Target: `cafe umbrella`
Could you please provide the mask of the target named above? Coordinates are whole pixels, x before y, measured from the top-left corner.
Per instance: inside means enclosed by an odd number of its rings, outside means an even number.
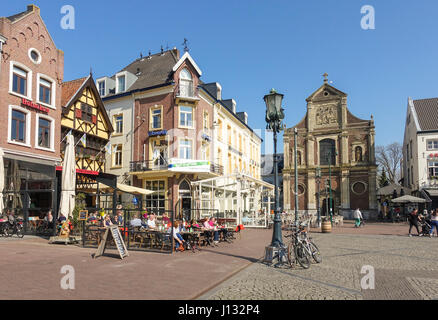
[[[75,199],[76,173],[75,152],[75,148],[74,137],[70,133],[67,137],[65,156],[63,165],[62,176],[61,194],[60,209],[60,214],[67,218],[71,216],[75,206]]]

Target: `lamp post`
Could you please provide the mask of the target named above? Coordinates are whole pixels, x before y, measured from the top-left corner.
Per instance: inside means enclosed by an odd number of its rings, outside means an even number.
[[[321,169],[322,168],[318,167],[316,169],[316,181],[318,186],[317,199],[317,227],[320,228],[321,226],[321,221],[320,202],[320,192],[321,174]]]
[[[266,115],[267,129],[273,131],[274,139],[274,174],[275,196],[274,221],[272,241],[270,246],[266,247],[265,261],[272,263],[274,255],[274,251],[278,251],[279,248],[283,246],[281,227],[281,221],[279,209],[278,180],[278,169],[277,146],[277,135],[283,128],[282,121],[284,118],[284,110],[281,106],[284,95],[277,93],[273,88],[268,95],[264,96],[264,100],[266,105]]]
[[[332,194],[331,175],[331,165],[332,157],[332,153],[331,149],[328,153],[329,171],[329,196],[330,194],[329,201],[329,211],[331,224],[333,225],[333,217],[332,198]],[[335,150],[335,156],[337,156],[337,152]],[[335,162],[336,164],[336,161]]]
[[[297,158],[297,138],[298,132],[297,128],[294,128],[294,168],[295,188],[295,225],[298,225],[298,185]]]

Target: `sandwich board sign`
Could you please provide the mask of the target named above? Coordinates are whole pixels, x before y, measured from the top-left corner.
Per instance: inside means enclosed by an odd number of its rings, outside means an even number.
[[[106,228],[105,233],[100,243],[96,253],[93,257],[96,258],[103,255],[105,251],[107,243],[111,240],[111,236],[115,243],[121,259],[122,259],[127,256],[129,256],[126,246],[123,240],[120,232],[118,228],[118,226],[111,226]]]

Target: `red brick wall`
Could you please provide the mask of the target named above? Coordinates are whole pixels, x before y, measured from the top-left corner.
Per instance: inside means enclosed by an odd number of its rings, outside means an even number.
[[[1,58],[0,85],[0,105],[2,117],[0,117],[0,146],[4,148],[45,156],[55,157],[59,158],[60,154],[60,146],[61,108],[61,84],[63,79],[64,63],[64,54],[56,48],[39,14],[39,9],[35,9],[35,11],[22,19],[13,24],[6,18],[0,19],[0,33],[4,35],[7,39],[7,43],[3,47],[4,52]],[[55,80],[56,94],[55,104],[56,110],[50,108],[48,114],[31,108],[23,106],[23,108],[30,111],[31,116],[30,143],[31,147],[18,146],[7,142],[8,132],[8,111],[10,105],[18,106],[22,106],[22,98],[9,94],[10,66],[11,61],[19,62],[32,70],[32,88],[31,101],[37,104],[37,92],[38,88],[37,79],[37,74],[41,73]],[[35,148],[36,116],[37,113],[50,116],[55,122],[54,146],[55,152],[44,151]],[[34,48],[38,50],[41,55],[42,59],[40,64],[34,64],[28,55],[29,48]]]

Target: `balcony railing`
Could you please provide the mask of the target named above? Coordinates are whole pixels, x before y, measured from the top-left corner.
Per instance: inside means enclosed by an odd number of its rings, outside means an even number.
[[[134,161],[130,162],[130,172],[139,172],[150,171],[165,170],[169,167],[167,161],[163,160],[145,160],[143,161]]]
[[[167,161],[161,160],[162,161],[156,160],[146,160],[144,161],[134,161],[130,162],[130,172],[142,172],[151,171],[166,170],[169,168],[169,164]],[[224,169],[222,165],[218,165],[213,163],[210,163],[210,173],[218,174],[219,175],[223,175],[224,171]]]
[[[176,96],[180,98],[187,98],[194,99],[198,99],[198,88],[195,88],[193,84],[191,82],[190,84],[180,83],[178,86],[176,93]]]

